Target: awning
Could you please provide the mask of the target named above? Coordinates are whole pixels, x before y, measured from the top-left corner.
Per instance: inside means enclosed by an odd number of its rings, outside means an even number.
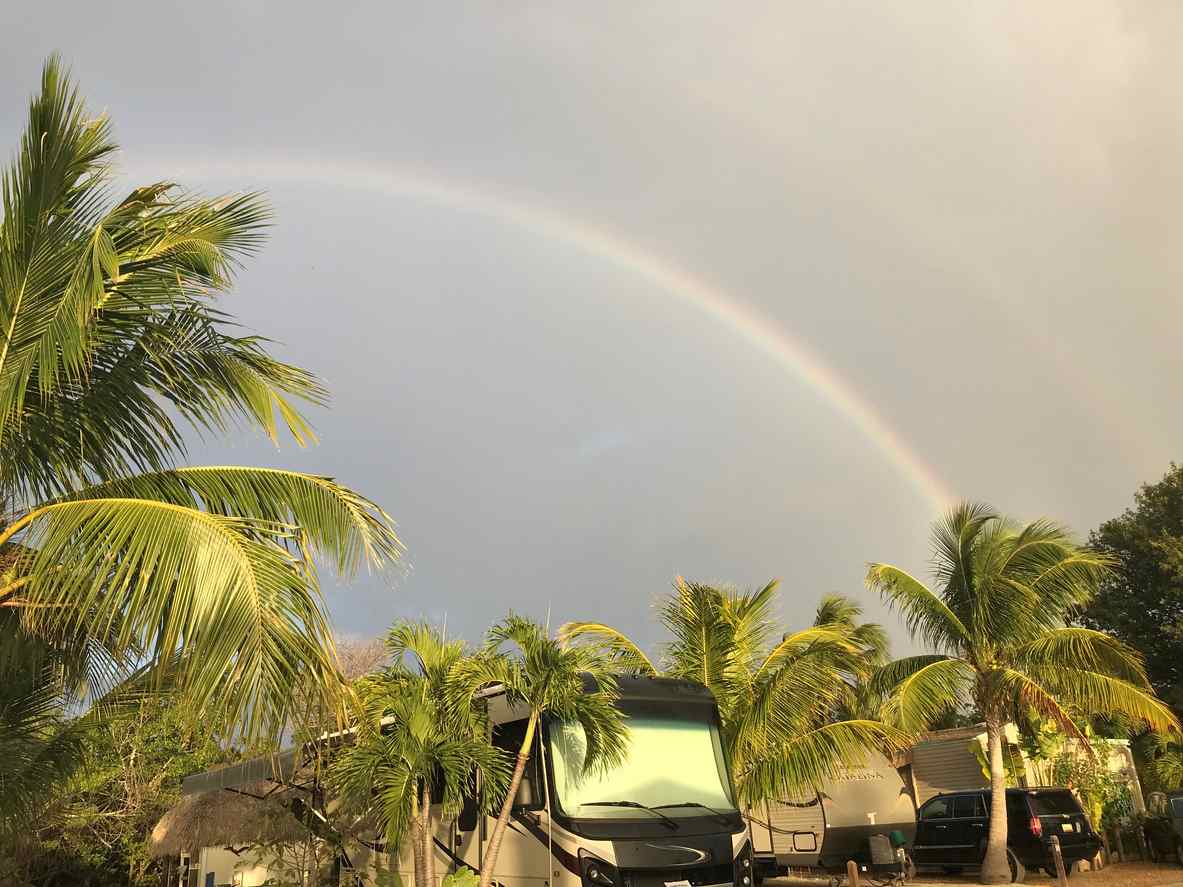
[[[234,788],[265,781],[288,784],[300,764],[303,754],[304,746],[297,746],[275,753],[251,759],[222,768],[189,775],[182,780],[182,795],[189,795],[229,788]]]

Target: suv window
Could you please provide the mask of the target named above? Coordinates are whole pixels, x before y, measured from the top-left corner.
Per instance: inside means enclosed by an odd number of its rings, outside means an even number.
[[[1006,806],[1008,819],[1013,819],[1017,821],[1026,821],[1031,815],[1026,796],[1022,794],[1016,794],[1008,793],[1006,797]]]
[[[922,820],[949,818],[951,814],[952,798],[938,798],[932,800],[922,808],[921,815]]]
[[[956,818],[981,818],[986,816],[985,808],[980,795],[975,794],[956,797],[954,800],[952,816]]]
[[[1076,814],[1082,812],[1075,798],[1069,791],[1032,792],[1031,799],[1033,808],[1036,816],[1067,814]]]
[[[1183,817],[1183,797],[1171,798],[1171,805],[1172,815],[1175,817]]]

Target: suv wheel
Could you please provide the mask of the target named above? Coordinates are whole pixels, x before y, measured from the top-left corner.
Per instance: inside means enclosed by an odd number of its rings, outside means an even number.
[[[1021,883],[1025,880],[1026,874],[1026,868],[1012,851],[1008,847],[1007,852],[1008,862],[1010,867],[1012,883]]]
[[[1181,841],[1176,843],[1175,851],[1176,861],[1181,865],[1183,865],[1183,841]]]

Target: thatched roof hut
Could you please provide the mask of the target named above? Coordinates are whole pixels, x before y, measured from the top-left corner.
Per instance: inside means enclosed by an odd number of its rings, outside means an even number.
[[[150,836],[150,852],[157,857],[173,856],[183,852],[194,852],[203,847],[237,846],[300,841],[309,836],[308,829],[294,817],[289,809],[274,799],[265,799],[227,790],[216,790],[185,796],[158,821]]]

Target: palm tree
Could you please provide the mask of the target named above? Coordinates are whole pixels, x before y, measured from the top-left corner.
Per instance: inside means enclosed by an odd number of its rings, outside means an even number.
[[[609,661],[592,648],[568,648],[548,635],[544,627],[527,618],[512,614],[489,631],[485,653],[460,665],[452,690],[458,700],[471,698],[482,686],[501,685],[510,701],[522,706],[528,711],[526,728],[480,871],[480,887],[488,887],[492,883],[499,850],[530,755],[538,725],[544,715],[562,721],[579,722],[586,736],[585,773],[618,765],[623,761],[628,740],[624,718],[617,705],[616,681]],[[590,692],[584,688],[586,680],[595,686]]]
[[[920,731],[949,709],[969,702],[984,715],[987,734],[992,804],[987,849],[980,877],[985,884],[1009,881],[1002,733],[1007,722],[1032,710],[1056,723],[1064,732],[1089,745],[1072,715],[1124,715],[1155,730],[1179,729],[1174,715],[1151,691],[1139,654],[1107,634],[1066,624],[1069,615],[1089,600],[1109,565],[1102,555],[1077,545],[1065,528],[1044,519],[1020,526],[978,503],[954,507],[933,529],[935,589],[930,589],[901,569],[884,564],[871,564],[866,583],[901,613],[912,635],[939,652],[900,659],[886,666],[877,681],[892,692],[884,708],[884,718],[907,730]]]
[[[375,822],[390,849],[400,847],[409,830],[412,838],[416,887],[435,886],[432,804],[441,804],[444,819],[457,815],[465,797],[476,797],[478,784],[484,786],[487,800],[504,792],[509,767],[500,751],[488,743],[486,722],[471,696],[457,700],[449,687],[467,655],[462,641],[445,641],[439,632],[423,624],[397,624],[387,636],[387,648],[394,664],[377,674],[362,678],[355,686],[356,740],[331,763],[330,776],[347,806]]]
[[[81,693],[92,703],[136,666],[146,666],[152,688],[170,684],[224,723],[241,723],[245,737],[263,736],[283,724],[296,682],[311,673],[326,687],[334,680],[334,654],[313,560],[318,554],[343,574],[396,561],[402,551],[389,516],[369,500],[326,477],[249,466],[183,467],[186,427],[202,434],[255,425],[277,442],[283,429],[302,445],[314,438],[297,402],[324,403],[325,392],[313,375],[269,356],[265,340],[241,334],[216,304],[240,263],[262,244],[270,213],[258,194],[206,199],[184,193],[168,182],[150,184],[113,203],[109,165],[116,149],[106,117],[91,117],[55,58],[46,63],[18,154],[0,178],[0,605],[16,617],[0,622],[0,649],[37,643],[55,650],[38,691],[61,710]],[[28,671],[28,662],[0,656],[0,684]],[[0,733],[20,728],[14,708],[3,709]],[[10,760],[0,762],[0,783],[8,784]]]
[[[886,644],[881,628],[857,625],[858,608],[839,598],[827,598],[818,609],[816,625],[780,637],[772,614],[777,584],[774,580],[756,592],[741,593],[677,579],[674,592],[658,605],[659,619],[671,636],[658,667],[622,632],[600,623],[569,623],[559,633],[566,642],[583,640],[608,651],[618,669],[629,673],[673,676],[702,683],[712,691],[719,707],[723,738],[741,802],[748,804],[812,788],[844,766],[861,764],[868,750],[891,748],[903,742],[900,733],[868,717],[833,721],[834,712],[851,701],[854,684],[868,676],[870,666]]]

